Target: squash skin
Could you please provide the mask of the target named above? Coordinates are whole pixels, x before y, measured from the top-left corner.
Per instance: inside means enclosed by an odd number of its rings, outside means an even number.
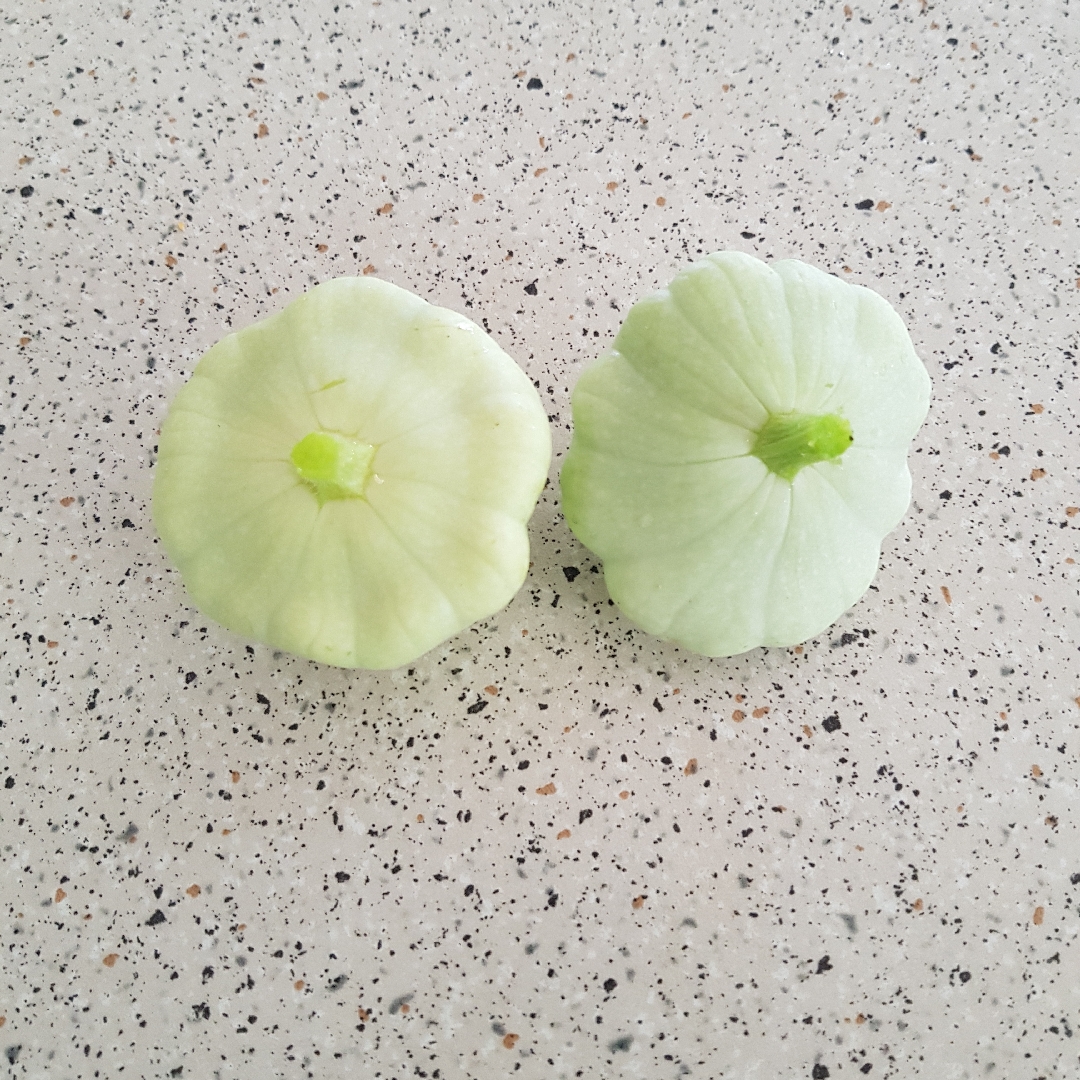
[[[478,326],[454,312],[432,306],[408,291],[371,277],[334,279],[303,294],[281,311],[218,342],[204,355],[171,407],[162,428],[153,491],[154,523],[196,606],[223,625],[245,637],[324,663],[372,669],[400,667],[509,602],[524,580],[529,566],[528,521],[547,477],[551,454],[548,421],[534,386],[516,364]],[[321,498],[301,477],[289,455],[312,432],[331,432],[375,447],[362,497]]]
[[[644,630],[707,656],[731,656],[759,646],[792,646],[824,630],[864,594],[876,573],[882,541],[906,513],[911,493],[907,448],[929,410],[930,380],[898,315],[881,296],[792,259],[768,265],[740,252],[720,252],[703,258],[677,275],[668,288],[633,305],[609,352],[584,371],[572,395],[574,434],[560,477],[564,515],[577,538],[602,559],[609,593],[623,612]],[[775,474],[753,453],[758,433],[774,416],[834,414],[851,426],[852,445],[838,457],[802,466],[789,478]]]

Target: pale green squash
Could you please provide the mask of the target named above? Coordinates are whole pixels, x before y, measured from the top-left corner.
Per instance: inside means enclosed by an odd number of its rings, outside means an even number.
[[[574,436],[561,476],[563,511],[576,536],[603,560],[606,584],[617,605],[641,628],[706,655],[729,656],[762,645],[785,646],[804,641],[828,627],[866,592],[877,569],[882,539],[903,517],[911,499],[907,447],[927,414],[931,383],[899,316],[881,296],[794,260],[766,264],[745,254],[724,251],[704,258],[678,274],[667,289],[632,306],[610,352],[583,373],[573,393]]]
[[[314,660],[347,667],[390,668],[408,663],[452,635],[505,606],[522,584],[530,563],[526,525],[545,482],[550,460],[550,431],[539,397],[524,373],[477,325],[393,285],[371,278],[339,278],[316,287],[270,318],[225,338],[207,352],[178,394],[163,426],[153,494],[154,521],[192,599],[204,612],[239,634]]]

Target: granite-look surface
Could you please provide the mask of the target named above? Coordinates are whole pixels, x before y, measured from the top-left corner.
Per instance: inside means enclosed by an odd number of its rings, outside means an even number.
[[[1065,1],[891,4],[459,2],[88,3],[9,0],[0,19],[2,223],[0,227],[0,609],[4,610],[0,710],[0,1066],[14,1077],[466,1077],[1063,1078],[1080,1076],[1080,928],[1078,491],[1077,11]],[[480,321],[539,384],[556,440],[551,482],[530,525],[535,565],[512,605],[401,671],[377,674],[334,670],[244,643],[198,614],[163,555],[148,515],[156,432],[172,396],[210,344],[330,276],[372,272]],[[607,346],[629,305],[702,253],[725,248],[804,260],[883,293],[904,316],[935,384],[930,418],[913,445],[914,505],[886,545],[874,588],[839,624],[803,648],[705,660],[637,632],[609,603],[597,565],[561,520],[556,476],[570,437],[569,392],[582,366]]]

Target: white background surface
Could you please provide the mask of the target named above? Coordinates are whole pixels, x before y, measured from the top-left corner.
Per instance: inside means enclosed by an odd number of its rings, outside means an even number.
[[[1067,3],[804,5],[398,2],[86,4],[13,0],[0,20],[3,224],[0,228],[0,605],[2,612],[0,1067],[31,1077],[727,1077],[1066,1078],[1080,1070],[1076,937],[1079,920],[1077,576],[1077,399],[1076,14]],[[531,525],[535,567],[511,607],[396,673],[347,673],[247,646],[191,609],[148,520],[155,434],[170,399],[206,347],[321,280],[366,269],[483,323],[540,385],[556,439],[551,481]],[[555,477],[570,436],[569,390],[582,366],[609,343],[627,307],[701,253],[725,248],[805,260],[883,293],[904,316],[935,384],[930,418],[913,446],[914,506],[886,544],[874,589],[833,629],[805,647],[706,661],[638,633],[608,605],[601,574],[561,521]]]

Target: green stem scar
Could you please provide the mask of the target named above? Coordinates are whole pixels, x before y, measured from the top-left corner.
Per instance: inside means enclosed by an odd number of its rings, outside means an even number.
[[[752,451],[773,473],[790,482],[803,467],[819,462],[836,460],[847,450],[853,440],[850,424],[842,417],[832,414],[818,416],[796,413],[772,415],[758,432]]]
[[[334,432],[317,431],[312,432],[296,443],[291,452],[290,459],[302,481],[312,489],[320,505],[330,500],[362,497],[372,473],[371,465],[376,451],[374,447],[357,439]]]

